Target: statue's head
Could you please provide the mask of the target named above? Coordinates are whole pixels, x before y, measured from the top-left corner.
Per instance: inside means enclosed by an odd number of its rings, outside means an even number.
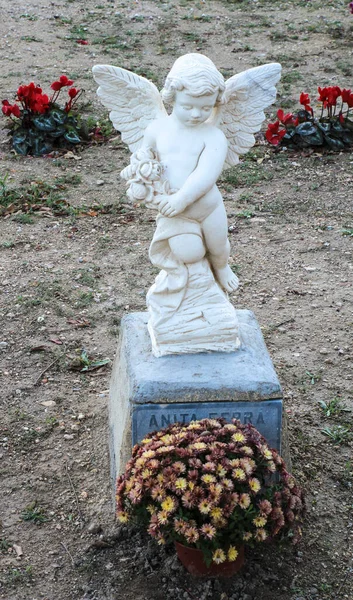
[[[217,92],[216,104],[220,103],[225,87],[224,79],[211,60],[201,54],[191,53],[182,56],[177,59],[167,77],[164,87],[161,92],[163,100],[167,103],[173,104],[176,92],[185,90],[191,95],[196,97],[205,96],[211,96]]]

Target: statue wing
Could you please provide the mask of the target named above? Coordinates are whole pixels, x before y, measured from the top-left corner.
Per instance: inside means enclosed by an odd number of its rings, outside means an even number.
[[[263,110],[274,102],[276,98],[276,90],[275,85],[279,81],[281,72],[281,65],[277,63],[269,63],[243,72],[232,77],[227,81],[222,104],[216,108],[209,122],[222,130],[228,141],[228,152],[225,163],[226,168],[239,163],[239,155],[245,154],[255,143],[254,133],[260,130],[261,125],[265,118]]]
[[[167,114],[157,87],[150,81],[125,69],[108,65],[94,65],[93,74],[95,80],[99,85],[97,93],[103,103],[110,111],[110,118],[115,128],[121,132],[122,139],[129,147],[132,153],[141,147],[145,130],[151,122]]]

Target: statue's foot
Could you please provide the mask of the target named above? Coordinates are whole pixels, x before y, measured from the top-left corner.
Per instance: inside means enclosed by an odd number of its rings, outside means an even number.
[[[214,269],[215,276],[218,282],[226,291],[231,292],[235,291],[239,287],[239,282],[238,277],[234,274],[229,265],[225,266],[227,267]]]

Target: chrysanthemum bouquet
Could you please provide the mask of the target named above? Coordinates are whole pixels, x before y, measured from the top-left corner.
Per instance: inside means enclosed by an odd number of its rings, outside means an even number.
[[[319,146],[327,147],[333,150],[342,150],[353,145],[353,121],[349,112],[353,107],[353,92],[349,89],[342,89],[338,86],[318,88],[319,96],[317,100],[321,108],[319,117],[315,116],[309,95],[302,92],[299,100],[302,107],[298,112],[285,114],[281,108],[277,112],[277,120],[273,123],[269,123],[265,136],[268,142],[273,145],[304,148]]]
[[[300,526],[304,510],[303,493],[293,477],[287,471],[283,460],[275,450],[269,448],[264,438],[251,424],[243,425],[237,420],[228,423],[223,419],[204,419],[186,424],[174,424],[163,430],[150,434],[133,448],[132,456],[123,475],[119,477],[117,484],[117,517],[120,522],[136,522],[145,526],[148,532],[160,544],[175,541],[201,550],[206,564],[236,561],[239,546],[289,537],[296,543],[302,535]]]
[[[12,106],[7,99],[2,101],[2,113],[11,119],[11,126],[12,146],[18,154],[44,155],[50,153],[54,147],[68,147],[81,141],[79,118],[73,111],[74,106],[81,93],[79,89],[72,87],[74,82],[65,75],[61,75],[58,79],[51,84],[52,93],[50,97],[42,92],[42,88],[32,82],[27,85],[22,85],[18,88],[15,101]],[[58,100],[60,93],[66,87],[68,96],[63,107],[59,105]]]

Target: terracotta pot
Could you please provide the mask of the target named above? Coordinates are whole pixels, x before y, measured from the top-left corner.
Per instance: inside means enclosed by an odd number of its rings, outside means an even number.
[[[238,547],[238,555],[236,560],[231,562],[229,561],[219,564],[213,563],[208,567],[205,562],[201,550],[185,546],[179,542],[175,542],[176,549],[178,558],[189,573],[195,576],[220,577],[231,577],[243,567],[244,561],[244,546]]]

